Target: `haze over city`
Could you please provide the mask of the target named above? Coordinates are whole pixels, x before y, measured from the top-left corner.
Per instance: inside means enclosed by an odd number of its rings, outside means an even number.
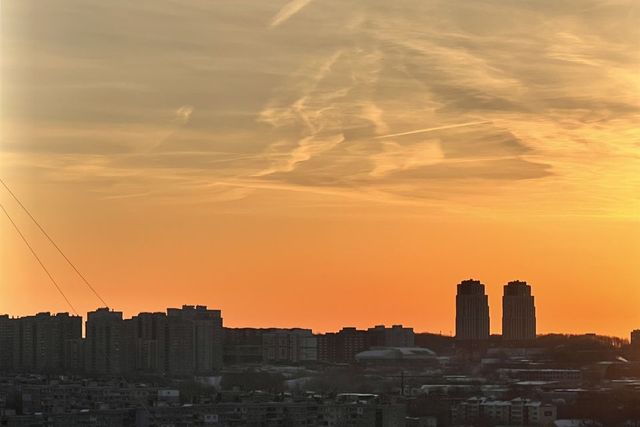
[[[190,303],[223,309],[225,326],[302,326],[321,333],[349,325],[362,328],[382,323],[411,325],[415,330],[454,334],[456,284],[467,278],[485,283],[494,333],[500,333],[502,287],[511,280],[526,280],[536,296],[537,332],[594,333],[624,337],[640,326],[640,130],[640,27],[640,4],[632,0],[594,1],[422,1],[246,0],[151,2],[68,0],[2,2],[2,132],[0,142],[0,175],[111,306],[128,316]],[[21,315],[70,309],[5,217],[0,222],[0,312]],[[45,239],[3,187],[0,200],[81,314],[102,305]]]

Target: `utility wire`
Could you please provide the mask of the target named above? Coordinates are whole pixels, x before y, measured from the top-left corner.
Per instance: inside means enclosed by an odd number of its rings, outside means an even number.
[[[52,237],[48,234],[40,224],[18,198],[3,180],[0,177],[0,182],[21,207],[27,214],[39,229],[77,274],[98,299],[99,299],[106,308],[108,305],[105,301],[85,277],[65,254],[59,246],[55,242]]]
[[[58,251],[68,263],[102,303],[108,307],[108,305],[104,300],[75,266],[38,222],[7,185],[0,177],[0,182],[7,190],[20,206],[27,214],[49,241]],[[12,224],[22,239],[36,259],[58,291],[63,297],[74,313],[78,316],[78,313],[53,277],[28,241],[2,204],[0,202],[0,207]],[[138,400],[145,412],[156,422],[156,414],[152,412],[144,401],[140,398]],[[124,376],[120,377],[125,383],[129,383]],[[106,358],[110,358],[109,353]]]
[[[65,300],[71,309],[74,314],[78,315],[78,313],[52,275],[41,260],[35,251],[12,218],[2,204],[0,204],[0,207],[3,211],[14,227],[17,232],[47,275],[55,287]]]

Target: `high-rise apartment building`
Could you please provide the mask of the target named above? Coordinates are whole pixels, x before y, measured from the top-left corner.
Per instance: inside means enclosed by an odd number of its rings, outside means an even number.
[[[36,370],[42,372],[59,371],[65,369],[65,360],[67,357],[67,342],[77,340],[82,337],[82,318],[68,313],[58,313],[52,316],[50,313],[38,313],[35,318],[36,348],[36,356],[35,360]]]
[[[512,281],[504,286],[502,328],[502,335],[503,339],[511,341],[522,341],[535,339],[536,335],[536,323],[535,302],[534,297],[531,292],[531,287],[526,282],[520,281]]]
[[[170,308],[166,312],[141,313],[129,319],[123,319],[123,313],[103,308],[87,313],[86,328],[86,337],[82,339],[82,318],[64,313],[55,314],[41,313],[31,316],[11,318],[7,315],[0,315],[0,372],[22,372],[45,373],[65,372],[74,373],[82,372],[101,375],[121,375],[133,372],[180,375],[207,374],[221,369],[223,362],[223,334],[221,310],[211,310],[204,306],[184,306],[180,309]],[[310,332],[311,340],[300,340],[300,354],[296,354],[296,358],[304,360],[317,353],[315,346],[307,348],[316,341]],[[257,356],[262,361],[261,344]]]
[[[463,281],[457,285],[456,306],[456,339],[459,341],[480,341],[489,339],[490,324],[488,298],[485,292],[485,286],[480,281],[471,279]]]
[[[162,312],[144,312],[124,321],[127,326],[127,334],[130,341],[131,359],[130,361],[132,369],[137,372],[164,373],[167,368],[167,315]]]
[[[14,319],[11,318],[7,315],[0,315],[0,372],[10,370],[13,368],[13,341],[15,325]]]
[[[82,318],[78,316],[73,316],[66,313],[59,313],[53,316],[48,312],[43,312],[35,315],[12,319],[8,319],[9,324],[3,333],[5,342],[11,342],[12,354],[6,359],[11,361],[11,367],[17,371],[30,372],[56,372],[64,370],[66,366],[67,341],[82,338]]]
[[[173,374],[205,374],[221,369],[223,362],[223,321],[220,310],[211,310],[204,306],[183,305],[181,309],[173,308],[167,308],[167,341],[168,345],[167,360],[168,371]]]
[[[20,372],[36,372],[36,329],[35,322],[36,316],[26,316],[14,319],[13,344],[13,369]]]
[[[130,365],[128,358],[129,351],[124,320],[121,312],[112,311],[107,308],[100,308],[95,311],[87,313],[85,349],[85,367],[88,373],[103,374],[120,374],[125,372],[129,369]]]

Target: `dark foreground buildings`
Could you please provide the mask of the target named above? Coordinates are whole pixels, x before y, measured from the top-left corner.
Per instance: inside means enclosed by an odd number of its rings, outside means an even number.
[[[300,393],[285,396],[281,393],[242,393],[230,391],[219,392],[203,389],[193,397],[194,391],[150,384],[123,384],[113,381],[88,381],[70,379],[58,380],[26,380],[15,377],[13,385],[7,387],[0,376],[0,396],[6,391],[11,391],[14,399],[8,402],[0,401],[0,425],[14,427],[82,427],[87,426],[122,427],[185,427],[189,426],[224,427],[272,426],[311,427],[331,426],[340,427],[406,427],[406,405],[382,395],[349,393],[313,394]]]

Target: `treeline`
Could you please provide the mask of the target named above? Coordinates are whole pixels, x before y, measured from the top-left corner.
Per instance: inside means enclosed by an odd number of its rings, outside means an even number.
[[[606,348],[613,349],[619,349],[624,347],[629,344],[629,340],[617,337],[589,334],[583,334],[579,335],[573,334],[546,334],[537,336],[536,343],[537,346],[546,347],[556,347],[562,345],[577,346],[585,348],[598,349],[602,349]]]

